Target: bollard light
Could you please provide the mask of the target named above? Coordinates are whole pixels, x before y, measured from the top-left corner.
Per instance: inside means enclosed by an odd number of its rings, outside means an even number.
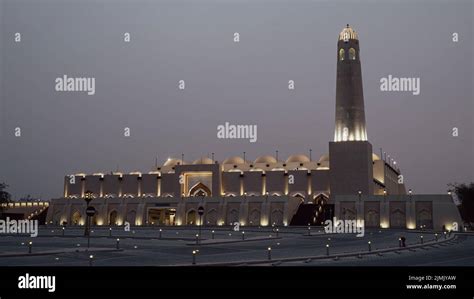
[[[120,247],[120,240],[118,237],[116,240],[116,249],[119,249]]]
[[[400,236],[398,240],[399,240],[399,247],[402,247],[402,241]]]
[[[29,241],[28,246],[29,248],[28,253],[31,254],[32,252],[32,241]]]
[[[214,239],[215,235],[215,231],[213,229],[211,233],[212,233],[212,239]]]
[[[196,252],[194,249],[192,252],[192,264],[195,265],[196,263]]]
[[[271,249],[272,251],[271,247],[268,247],[267,251],[268,253],[268,260],[271,260]]]
[[[162,229],[159,229],[159,239],[163,238],[162,237]]]
[[[199,244],[199,234],[197,234],[195,235],[196,239],[196,244]]]
[[[112,228],[109,228],[109,237],[112,237]]]
[[[446,237],[446,231],[444,231],[444,237],[446,240],[447,235]]]
[[[279,237],[279,230],[277,227],[276,232],[276,237]]]
[[[435,233],[435,241],[438,241],[438,235],[439,234]]]
[[[93,264],[93,260],[94,256],[92,255],[90,255],[89,258],[89,266],[92,266]]]
[[[423,234],[422,236],[421,234],[420,239],[421,244],[423,244]]]
[[[311,228],[308,224],[308,236],[312,235],[311,234]]]
[[[370,253],[371,250],[371,241],[368,241],[368,249]]]
[[[65,234],[65,228],[63,225],[62,230],[62,236],[66,235]]]
[[[329,256],[329,249],[330,245],[328,244],[326,244],[326,255]]]
[[[242,231],[242,240],[245,240],[245,231]]]

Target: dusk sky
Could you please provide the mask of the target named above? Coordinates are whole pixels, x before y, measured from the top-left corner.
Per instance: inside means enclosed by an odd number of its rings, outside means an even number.
[[[314,160],[328,152],[328,143],[334,135],[337,47],[338,33],[349,23],[359,34],[368,139],[378,155],[381,148],[395,158],[405,178],[406,186],[416,193],[446,193],[448,183],[474,181],[473,13],[472,1],[351,1],[216,1],[120,1],[0,0],[0,181],[10,185],[9,190],[17,199],[28,194],[46,199],[62,196],[64,175],[82,172],[151,171],[157,156],[160,165],[170,156],[190,161],[213,153],[219,161],[246,151],[248,160],[279,151],[279,158],[283,159],[292,154],[307,154],[311,147]],[[252,144],[246,139],[217,139],[217,126],[226,123],[258,126],[258,141]],[[55,79],[62,76],[95,78],[95,94],[55,91]],[[420,78],[420,95],[408,92],[384,92],[380,90],[380,79],[388,76]],[[178,90],[178,80],[185,80],[185,90]],[[288,90],[288,80],[295,80],[295,90]],[[131,33],[131,42],[124,42],[124,32]],[[131,137],[124,137],[124,127],[130,127]],[[240,33],[240,42],[234,43],[234,32]],[[15,137],[15,127],[21,128],[21,137]],[[21,33],[21,42],[15,42],[16,32]],[[453,33],[458,33],[459,41],[453,43]],[[458,128],[459,136],[452,136],[454,126]]]

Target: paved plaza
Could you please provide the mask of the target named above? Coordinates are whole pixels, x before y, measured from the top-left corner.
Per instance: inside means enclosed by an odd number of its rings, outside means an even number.
[[[353,234],[326,234],[322,228],[314,227],[309,231],[307,227],[292,227],[270,228],[248,227],[235,232],[229,227],[202,227],[201,240],[195,240],[199,231],[197,227],[149,227],[131,228],[129,232],[115,226],[110,232],[108,227],[92,228],[89,249],[87,247],[88,240],[84,235],[84,228],[76,227],[68,227],[63,230],[59,227],[41,227],[37,238],[17,235],[0,236],[0,266],[192,266],[194,250],[196,265],[231,266],[370,266],[474,266],[474,235],[461,233],[445,236],[438,232],[437,242],[433,231],[378,230],[365,230],[365,237],[357,237]],[[405,236],[407,247],[399,250],[399,236]],[[28,245],[32,241],[30,254]],[[93,255],[92,262],[89,255]]]

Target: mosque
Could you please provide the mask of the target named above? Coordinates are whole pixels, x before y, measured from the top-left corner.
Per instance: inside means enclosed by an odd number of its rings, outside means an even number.
[[[220,161],[205,157],[196,160],[191,163],[178,158],[169,158],[160,166],[150,172],[73,174],[64,177],[64,197],[51,200],[46,219],[47,223],[74,225],[83,225],[85,221],[86,197],[97,212],[92,221],[93,225],[123,225],[126,221],[132,225],[166,226],[195,225],[218,226],[233,224],[237,222],[242,226],[255,226],[320,225],[323,220],[331,218],[364,220],[366,227],[383,228],[451,228],[454,222],[461,222],[457,209],[449,195],[416,195],[410,190],[406,190],[402,175],[395,162],[382,152],[378,155],[373,152],[366,130],[359,38],[355,30],[348,25],[339,34],[337,46],[337,69],[334,141],[329,142],[329,153],[313,160],[312,155],[294,154],[283,160],[277,156],[267,155],[249,161],[246,156],[236,156]],[[198,207],[204,207],[202,218],[198,214]]]

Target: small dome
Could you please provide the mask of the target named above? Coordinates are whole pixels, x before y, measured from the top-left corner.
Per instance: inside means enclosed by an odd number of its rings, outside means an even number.
[[[329,160],[329,154],[325,154],[323,155],[322,155],[318,161],[318,163],[328,162]]]
[[[286,159],[286,163],[299,162],[299,163],[310,162],[310,159],[305,155],[301,154],[299,155],[293,155],[289,156],[287,160]]]
[[[168,158],[163,165],[164,166],[175,166],[179,164],[181,165],[181,159],[172,158]],[[186,162],[183,162],[183,164],[186,164]]]
[[[372,156],[372,160],[375,161],[380,160],[380,157],[377,155],[373,153]]]
[[[213,164],[213,163],[212,159],[211,159],[207,157],[201,157],[201,158],[194,161],[193,164]]]
[[[244,164],[244,162],[243,158],[242,158],[238,156],[233,156],[235,157],[231,157],[225,160],[224,160],[223,164]]]
[[[277,161],[274,157],[269,155],[264,155],[266,156],[261,156],[257,158],[254,162],[255,164],[258,163],[266,163],[270,164],[273,163],[277,163]]]
[[[356,40],[358,40],[358,36],[357,32],[350,27],[348,23],[347,26],[340,32],[339,36],[339,40],[348,41],[351,39]]]

